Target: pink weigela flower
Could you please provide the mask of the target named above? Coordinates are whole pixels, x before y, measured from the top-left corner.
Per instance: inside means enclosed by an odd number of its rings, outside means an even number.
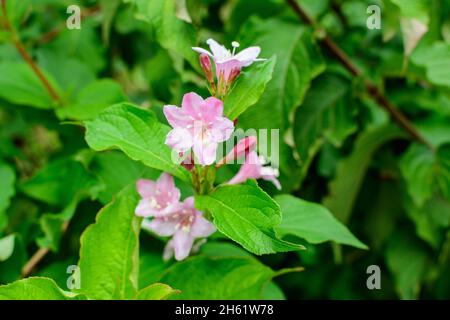
[[[245,161],[238,172],[228,183],[231,184],[237,184],[245,182],[248,179],[262,179],[270,181],[278,188],[276,189],[281,189],[281,185],[277,178],[279,174],[278,169],[268,166],[264,166],[266,162],[263,156],[258,157],[257,151],[251,151],[246,157]]]
[[[239,46],[239,42],[232,42],[233,50],[232,52],[212,39],[208,39],[207,42],[210,48],[211,52],[199,47],[192,47],[193,50],[201,54],[206,54],[214,60],[216,68],[216,76],[218,80],[223,79],[227,83],[232,82],[239,73],[243,67],[246,67],[250,65],[255,61],[261,61],[266,59],[258,59],[261,50],[260,47],[254,46],[245,49],[236,54],[234,53]]]
[[[148,224],[148,228],[160,236],[172,236],[172,239],[167,243],[164,255],[167,260],[174,253],[176,260],[182,260],[186,258],[191,251],[195,239],[208,237],[216,230],[214,225],[203,217],[202,212],[195,209],[193,197],[188,197],[183,203],[181,210],[170,215],[160,218],[155,218]]]
[[[141,197],[142,198],[135,210],[136,215],[143,217],[162,217],[178,211],[181,209],[180,198],[180,192],[174,183],[173,177],[166,173],[162,173],[156,182],[151,180],[141,179],[137,181],[137,190]]]
[[[174,128],[169,133],[166,139],[166,144],[178,152],[185,152],[192,148],[194,154],[201,165],[211,165],[216,159],[216,153],[218,144],[229,139],[234,129],[234,125],[232,121],[223,116],[223,102],[216,98],[212,97],[204,99],[195,93],[192,92],[184,95],[181,108],[171,105],[164,106],[164,113],[169,123]]]

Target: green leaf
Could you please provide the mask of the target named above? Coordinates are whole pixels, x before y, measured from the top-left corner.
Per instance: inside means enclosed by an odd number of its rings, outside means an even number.
[[[283,218],[281,224],[276,229],[278,234],[282,236],[287,235],[293,235],[304,239],[312,244],[316,244],[328,241],[333,241],[337,243],[350,245],[362,249],[367,249],[369,248],[360,241],[323,206],[314,203],[308,202],[290,195],[281,195],[274,198],[280,206],[283,214]]]
[[[153,173],[155,179],[160,175],[159,171],[148,168],[141,163],[132,160],[119,151],[112,150],[106,152],[96,153],[90,165],[90,170],[103,184],[104,188],[99,193],[99,200],[104,204],[110,202],[115,194],[121,190],[126,186],[135,182],[149,172]]]
[[[8,259],[13,254],[15,242],[15,234],[12,234],[7,236],[0,239],[0,262],[2,262]]]
[[[0,90],[0,97],[12,103],[17,104],[31,106],[42,109],[51,109],[55,107],[55,103],[52,98],[39,79],[29,66],[24,63],[13,63],[9,62],[0,64],[0,86],[3,90]],[[47,75],[46,75],[50,82],[55,85],[54,81]]]
[[[73,201],[74,197],[80,194],[94,195],[94,187],[97,187],[97,181],[83,166],[80,162],[68,158],[60,159],[50,163],[29,180],[20,185],[20,190],[29,196],[33,198],[53,205],[57,205],[63,208]]]
[[[412,62],[420,66],[425,67],[428,80],[433,84],[438,85],[450,87],[450,75],[448,71],[450,68],[450,44],[443,42],[436,42],[429,46],[421,46],[414,51],[411,58]]]
[[[248,108],[258,102],[266,87],[266,84],[272,79],[272,75],[276,61],[276,57],[273,57],[264,63],[260,63],[256,66],[251,67],[249,71],[243,72],[238,78],[232,89],[226,97],[224,101],[224,115],[230,119],[235,119]]]
[[[428,0],[417,0],[413,1],[407,0],[389,0],[393,3],[399,7],[401,12],[402,16],[408,18],[415,18],[425,23],[427,23],[429,19],[428,14],[430,4]]]
[[[450,144],[444,145],[436,151],[431,150],[425,146],[417,144],[412,144],[400,161],[400,168],[403,176],[407,183],[408,192],[416,205],[420,207],[436,192],[441,192],[442,195],[450,200]]]
[[[81,291],[92,299],[130,299],[135,296],[138,288],[139,250],[139,243],[138,239],[141,219],[136,216],[134,211],[139,199],[133,185],[120,192],[114,201],[106,206],[97,214],[96,222],[88,227],[81,236],[81,243],[79,264],[81,276]]]
[[[302,269],[287,269],[276,272],[260,263],[259,261],[243,258],[211,258],[198,256],[176,264],[167,270],[166,275],[162,277],[161,281],[181,290],[181,294],[172,297],[176,299],[197,300],[205,299],[212,300],[221,299],[219,300],[263,299],[263,289],[272,278],[283,273],[294,271],[299,271]]]
[[[16,178],[14,170],[8,165],[4,163],[0,162],[0,179],[2,186],[0,189],[0,216],[3,215],[5,210],[9,207],[10,203],[10,199],[14,196],[15,192],[15,188],[14,187]]]
[[[403,233],[396,233],[388,244],[385,253],[386,264],[394,276],[397,291],[402,299],[413,299],[418,298],[420,291],[420,286],[426,271],[428,262],[427,252],[417,240]]]
[[[349,157],[341,161],[338,166],[335,179],[329,183],[329,195],[324,199],[323,203],[342,223],[347,224],[351,214],[352,209],[364,178],[372,159],[372,157],[376,150],[386,143],[390,141],[404,137],[404,135],[397,127],[391,126],[382,126],[364,132],[360,135],[356,142],[353,150]]]
[[[158,122],[154,113],[134,106],[128,103],[123,103],[111,107],[105,110],[93,120],[86,122],[86,141],[91,148],[97,151],[101,151],[113,148],[117,148],[121,150],[131,158],[140,161],[150,167],[165,171],[185,181],[189,181],[189,173],[182,167],[171,160],[171,150],[165,143],[165,139],[171,128]]]
[[[111,29],[111,28],[114,18],[121,3],[121,0],[100,0],[100,4],[103,15],[102,24],[102,38],[103,42],[107,45],[109,44],[109,40]]]
[[[59,288],[53,280],[48,278],[33,277],[21,280],[0,287],[0,300],[78,300],[83,298],[82,296],[74,294],[75,293],[66,292]]]
[[[330,74],[326,74],[315,80],[312,87],[308,92],[302,105],[297,111],[295,115],[294,128],[294,137],[296,148],[302,160],[308,159],[310,150],[319,143],[320,145],[326,136],[330,137],[331,142],[338,146],[348,135],[356,130],[355,122],[351,119],[352,110],[352,106],[341,104],[338,105],[338,101],[342,99],[348,90],[348,83],[341,78]],[[339,129],[345,132],[339,134]]]
[[[106,79],[94,81],[82,89],[77,95],[75,101],[71,104],[57,110],[58,117],[63,118],[68,118],[78,120],[89,120],[95,117],[102,111],[111,105],[125,101],[127,98],[119,84],[112,80]]]
[[[423,206],[419,208],[410,200],[406,202],[405,209],[410,217],[413,221],[416,227],[416,234],[422,239],[435,249],[439,249],[445,237],[446,230],[450,225],[450,202],[440,197],[433,197],[425,202]]]
[[[134,300],[165,300],[171,296],[175,294],[177,294],[181,291],[175,290],[169,286],[161,283],[155,283],[143,289],[139,290],[135,297],[134,296]]]
[[[289,251],[302,249],[302,246],[283,241],[277,237],[274,228],[280,224],[281,220],[281,214],[279,206],[261,189],[257,185],[253,180],[242,185],[223,186],[207,196],[196,196],[195,201],[197,207],[201,210],[211,212],[214,218],[214,222],[218,230],[241,245],[249,251],[258,255],[272,253]]]
[[[150,23],[154,30],[157,40],[163,48],[169,50],[174,54],[180,55],[187,60],[195,69],[199,70],[198,56],[191,48],[196,45],[196,33],[194,27],[189,23],[180,19],[176,14],[177,4],[177,0],[154,0],[150,1],[144,0],[132,0],[129,2],[134,2],[137,8],[137,17]]]

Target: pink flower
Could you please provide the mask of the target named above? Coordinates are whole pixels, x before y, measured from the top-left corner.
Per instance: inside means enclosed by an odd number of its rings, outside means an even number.
[[[277,189],[281,190],[281,185],[277,178],[279,174],[278,169],[270,167],[264,167],[265,161],[264,157],[258,157],[256,151],[251,151],[247,156],[244,163],[241,167],[237,174],[227,183],[232,184],[238,184],[244,182],[248,179],[262,179],[270,181],[277,187]]]
[[[239,42],[232,42],[233,51],[232,52],[212,39],[208,39],[207,42],[210,48],[211,52],[199,47],[192,47],[193,50],[201,54],[207,54],[214,60],[216,67],[216,75],[217,79],[221,79],[223,76],[223,80],[228,84],[234,80],[233,78],[237,77],[241,69],[250,65],[255,61],[260,61],[266,59],[256,59],[260,53],[260,47],[254,46],[247,48],[236,54],[234,53],[239,46]]]
[[[164,113],[169,123],[173,128],[166,138],[166,144],[178,152],[184,152],[192,149],[200,164],[205,165],[210,165],[215,161],[217,147],[219,143],[227,140],[231,135],[234,129],[234,125],[232,121],[222,116],[223,114],[223,102],[216,98],[210,97],[204,100],[198,95],[192,92],[184,95],[181,109],[176,106],[170,105],[164,107]]]
[[[202,212],[195,209],[193,197],[189,197],[183,202],[183,206],[181,210],[168,216],[160,218],[155,218],[148,224],[148,228],[160,236],[173,236],[171,240],[167,244],[164,255],[167,259],[173,252],[175,255],[175,260],[182,260],[186,258],[191,251],[195,239],[207,237],[216,231],[215,226],[203,217]]]
[[[180,210],[181,206],[180,201],[180,191],[176,187],[174,183],[173,177],[166,173],[162,173],[156,182],[144,179],[137,180],[137,190],[142,198],[139,202],[135,210],[135,214],[142,217],[163,217]]]
[[[247,155],[252,151],[254,151],[257,145],[257,138],[254,136],[250,136],[244,138],[239,141],[236,145],[226,156],[226,157],[217,162],[218,166],[225,164],[228,164],[233,163],[237,160],[242,158]]]

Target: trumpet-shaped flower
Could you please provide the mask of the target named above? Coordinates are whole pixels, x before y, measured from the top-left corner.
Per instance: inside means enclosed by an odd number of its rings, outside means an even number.
[[[181,210],[165,217],[155,218],[148,224],[148,228],[160,236],[172,236],[166,247],[164,256],[168,258],[173,252],[176,260],[182,260],[186,258],[191,251],[195,239],[207,237],[216,231],[213,224],[204,218],[202,212],[195,209],[193,197],[188,197],[183,203]]]
[[[239,46],[239,42],[232,42],[233,51],[229,50],[212,39],[208,39],[207,42],[210,48],[211,52],[199,47],[192,47],[193,50],[201,54],[206,54],[214,60],[216,67],[216,75],[217,79],[223,78],[226,84],[232,82],[239,73],[242,68],[250,65],[255,61],[260,61],[266,59],[258,59],[260,52],[260,47],[254,46],[245,49],[236,54],[236,50]]]
[[[247,156],[244,163],[241,167],[237,174],[227,183],[232,184],[238,184],[244,182],[248,179],[262,179],[270,181],[279,189],[281,189],[281,185],[277,178],[279,174],[278,169],[267,166],[263,166],[267,163],[262,156],[258,158],[256,151],[251,151]]]
[[[250,152],[254,151],[257,145],[257,138],[254,136],[250,136],[244,138],[239,141],[236,145],[224,158],[219,161],[218,162],[218,166],[225,164],[228,164],[233,163],[237,160],[242,158],[249,154]]]
[[[185,152],[192,148],[193,152],[201,165],[210,165],[215,161],[218,143],[228,140],[234,129],[234,125],[232,121],[223,116],[223,102],[216,98],[210,97],[204,100],[198,95],[192,92],[184,95],[181,108],[171,105],[164,106],[164,113],[169,123],[173,128],[166,138],[166,144],[178,152]]]
[[[141,197],[142,198],[135,210],[136,215],[143,217],[163,217],[180,210],[181,206],[180,201],[180,192],[174,183],[173,177],[166,173],[162,173],[156,182],[151,180],[141,179],[137,181],[137,190]]]

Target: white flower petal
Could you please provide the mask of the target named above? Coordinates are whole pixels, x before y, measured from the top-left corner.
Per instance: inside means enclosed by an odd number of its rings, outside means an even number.
[[[208,39],[207,42],[214,56],[214,60],[217,62],[220,62],[227,59],[231,58],[232,56],[231,52],[221,45],[214,40],[212,39]]]
[[[261,50],[260,47],[254,46],[255,47],[250,47],[243,50],[234,56],[234,58],[240,61],[243,67],[248,66],[253,63],[260,53]]]

